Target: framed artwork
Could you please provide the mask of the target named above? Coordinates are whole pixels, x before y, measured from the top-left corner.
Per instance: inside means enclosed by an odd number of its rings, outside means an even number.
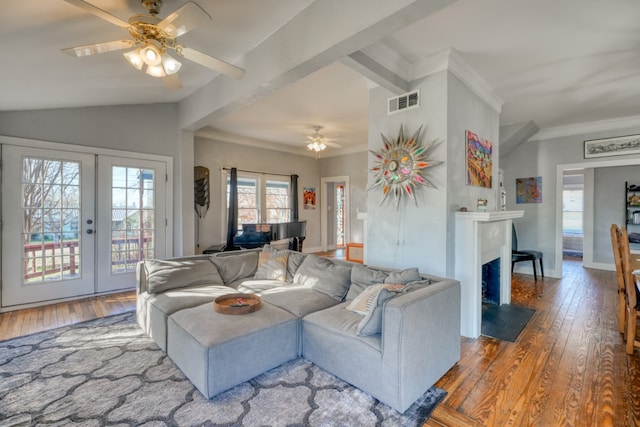
[[[610,156],[636,154],[640,153],[640,134],[625,136],[601,139],[589,140],[584,140],[584,158],[606,157]]]
[[[542,193],[541,176],[536,177],[522,178],[516,178],[516,203],[520,204],[525,203],[542,203]]]
[[[304,209],[315,209],[316,207],[316,192],[315,188],[311,187],[304,187],[303,194],[303,203]]]
[[[483,140],[476,134],[468,130],[466,132],[466,184],[486,188],[492,188],[492,143],[485,139]]]

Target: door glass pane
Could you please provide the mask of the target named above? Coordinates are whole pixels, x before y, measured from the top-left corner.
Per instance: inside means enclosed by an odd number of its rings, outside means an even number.
[[[278,223],[289,222],[291,217],[289,201],[289,182],[268,180],[266,183],[266,221],[269,223]]]
[[[80,222],[80,166],[78,162],[23,157],[22,166],[22,187],[23,253],[23,279],[25,283],[38,283],[80,278],[80,236],[78,232],[78,226]]]
[[[132,167],[112,166],[112,187],[111,228],[112,232],[111,251],[111,274],[135,272],[137,261],[154,257],[154,247],[153,236],[156,225],[154,221],[155,215],[154,195],[155,187],[155,170]]]

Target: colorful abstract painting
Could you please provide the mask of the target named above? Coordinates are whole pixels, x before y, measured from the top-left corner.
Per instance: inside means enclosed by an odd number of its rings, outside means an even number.
[[[311,187],[305,187],[303,193],[303,203],[304,209],[315,209],[316,207],[316,192],[315,188]]]
[[[516,203],[520,204],[523,203],[542,203],[542,191],[541,176],[536,177],[522,178],[516,178]]]
[[[486,139],[482,140],[477,134],[467,130],[466,133],[466,185],[488,188],[492,188],[492,143]]]

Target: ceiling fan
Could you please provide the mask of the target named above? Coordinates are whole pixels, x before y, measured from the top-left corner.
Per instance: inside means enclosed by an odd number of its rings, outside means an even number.
[[[342,146],[331,141],[319,133],[323,126],[314,125],[313,127],[315,134],[307,136],[308,141],[307,144],[307,151],[313,151],[317,153],[324,150],[329,146],[336,148],[342,148]]]
[[[181,87],[177,74],[182,64],[167,53],[172,51],[176,54],[189,60],[235,79],[241,79],[245,73],[243,69],[178,43],[177,38],[201,24],[211,20],[206,11],[191,0],[163,19],[157,17],[162,6],[162,0],[141,0],[141,4],[147,9],[148,14],[138,14],[131,16],[127,22],[83,0],[63,0],[69,3],[122,28],[126,29],[133,38],[61,49],[70,56],[81,57],[130,48],[134,49],[123,54],[129,63],[140,71],[145,67],[145,73],[155,77],[162,77],[164,83],[168,88],[177,89]]]

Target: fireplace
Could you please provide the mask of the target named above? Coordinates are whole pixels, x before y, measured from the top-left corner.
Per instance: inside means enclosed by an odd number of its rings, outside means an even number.
[[[500,258],[495,258],[495,259],[482,265],[481,286],[482,284],[482,302],[489,304],[500,305]]]
[[[488,297],[483,290],[483,284],[486,280],[482,271],[489,273],[491,282],[490,299],[497,304],[509,304],[511,299],[511,235],[512,219],[524,216],[522,211],[499,211],[497,212],[456,212],[455,241],[455,278],[461,282],[461,335],[473,338],[480,336],[481,330],[483,297]]]

